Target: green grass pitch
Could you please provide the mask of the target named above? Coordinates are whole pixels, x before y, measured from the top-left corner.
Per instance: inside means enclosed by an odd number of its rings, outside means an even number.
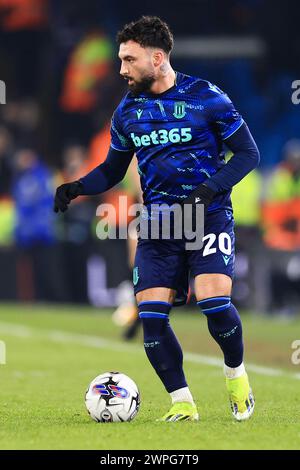
[[[244,333],[246,346],[246,363],[251,383],[256,399],[256,409],[252,419],[242,423],[235,422],[231,416],[222,369],[218,363],[221,359],[220,352],[208,333],[205,320],[198,311],[173,310],[171,322],[182,344],[185,354],[185,372],[201,416],[200,422],[159,423],[154,420],[166,412],[169,406],[169,398],[147,361],[143,349],[141,336],[133,343],[125,343],[120,338],[120,330],[112,323],[110,310],[100,310],[67,306],[30,306],[1,304],[0,309],[0,339],[6,343],[6,365],[0,365],[0,449],[97,449],[101,450],[124,449],[178,449],[300,449],[300,365],[293,365],[291,361],[292,350],[291,345],[295,339],[300,339],[300,319],[286,321],[243,314]],[[89,383],[95,376],[109,370],[118,370],[128,375],[137,382],[141,393],[141,409],[135,420],[129,423],[97,424],[90,419],[85,409],[84,394]]]

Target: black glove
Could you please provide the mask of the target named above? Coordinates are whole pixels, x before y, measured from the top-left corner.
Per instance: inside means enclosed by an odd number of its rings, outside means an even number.
[[[82,194],[83,185],[79,180],[74,182],[68,183],[62,185],[57,188],[54,201],[54,212],[60,212],[58,211],[64,212],[68,209],[68,205],[71,201],[77,197]]]
[[[205,205],[205,211],[212,201],[216,193],[210,188],[204,184],[200,184],[183,202],[183,205],[190,204],[196,205],[197,204],[203,204]]]
[[[204,217],[208,207],[212,201],[216,193],[210,188],[204,184],[200,184],[195,190],[191,192],[189,196],[182,202],[184,211],[185,206],[191,204],[192,206],[192,224],[193,230],[196,230],[196,205],[200,204],[204,204]]]

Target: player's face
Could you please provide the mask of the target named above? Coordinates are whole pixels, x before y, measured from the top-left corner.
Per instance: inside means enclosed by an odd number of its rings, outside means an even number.
[[[121,61],[121,65],[120,74],[127,80],[129,88],[134,94],[150,91],[152,85],[156,78],[156,69],[153,60],[153,50],[149,48],[143,48],[137,43],[131,40],[120,45],[119,53],[119,57]]]

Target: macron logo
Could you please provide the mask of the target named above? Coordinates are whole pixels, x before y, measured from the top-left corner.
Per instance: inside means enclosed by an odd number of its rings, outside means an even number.
[[[143,111],[144,110],[140,109],[136,111],[138,119],[140,119],[141,115],[142,116]]]
[[[230,260],[230,256],[222,255],[225,265],[227,266]]]
[[[201,200],[201,198],[200,197],[196,197],[195,200],[195,202],[196,204],[200,202]]]

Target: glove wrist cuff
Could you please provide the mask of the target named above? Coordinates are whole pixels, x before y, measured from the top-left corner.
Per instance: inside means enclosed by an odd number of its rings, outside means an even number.
[[[213,190],[204,184],[200,184],[183,202],[185,204],[193,204],[202,203],[206,205],[209,205],[213,199],[215,194],[217,194]]]
[[[78,180],[73,183],[76,184],[76,187],[78,195],[83,195],[84,193],[84,186],[81,180]]]
[[[209,187],[204,183],[205,184],[201,184],[195,191],[195,197],[201,197],[201,199],[204,199],[208,201],[211,201],[216,193],[216,192]]]

